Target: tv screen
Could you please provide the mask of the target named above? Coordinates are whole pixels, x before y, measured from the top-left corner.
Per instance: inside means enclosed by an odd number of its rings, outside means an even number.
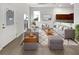
[[[68,22],[72,23],[74,20],[74,14],[72,13],[68,14],[56,14],[56,21],[61,21],[69,23]]]

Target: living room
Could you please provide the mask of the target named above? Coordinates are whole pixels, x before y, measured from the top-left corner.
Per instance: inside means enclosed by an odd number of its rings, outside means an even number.
[[[14,9],[15,13],[14,15],[15,15],[14,19],[11,15],[10,22],[12,17],[12,19],[16,20],[15,21],[14,25],[9,24],[12,26],[7,26],[7,30],[8,28],[10,29],[5,32],[5,30],[6,24],[4,21],[1,22],[5,23],[3,26],[4,32],[5,36],[7,37],[3,38],[3,37],[4,36],[0,36],[1,40],[2,38],[4,39],[1,44],[0,47],[1,48],[2,48],[0,52],[0,54],[4,55],[7,54],[15,54],[13,55],[17,54],[17,55],[19,54],[24,55],[22,54],[29,55],[71,55],[75,54],[75,55],[79,54],[78,48],[79,50],[78,33],[79,33],[78,31],[78,27],[77,25],[77,30],[75,27],[78,23],[79,20],[78,19],[79,11],[78,13],[79,8],[79,4],[62,3],[32,3],[20,4],[22,3],[16,4],[18,3],[14,4],[10,4],[6,3],[7,4],[1,4],[1,9],[4,13],[5,14],[2,14],[6,16],[4,11],[8,10],[8,9],[13,11]],[[26,21],[25,24],[25,28],[24,26],[24,22],[25,21]],[[11,33],[13,34],[9,34],[9,33],[9,30]],[[22,8],[22,10],[18,10],[21,8]],[[24,20],[23,19],[23,14],[24,16]],[[75,35],[76,30],[77,31],[77,32]],[[4,17],[1,18],[4,19]],[[5,33],[8,33],[8,34],[6,34]],[[27,9],[26,7],[27,5]],[[20,16],[17,16],[18,15]],[[22,21],[19,21],[20,20]],[[13,40],[10,40],[11,39]]]

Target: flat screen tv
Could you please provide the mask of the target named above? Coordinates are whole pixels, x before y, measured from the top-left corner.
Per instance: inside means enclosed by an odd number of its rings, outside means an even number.
[[[65,22],[69,23],[73,23],[74,21],[74,14],[72,13],[68,14],[56,14],[56,21]]]

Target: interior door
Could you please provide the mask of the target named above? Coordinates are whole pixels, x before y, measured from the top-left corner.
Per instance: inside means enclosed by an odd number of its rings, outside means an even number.
[[[0,15],[0,49],[1,49],[11,42],[13,40],[16,38],[16,28],[15,23],[12,22],[12,15],[10,11],[11,10],[14,12],[14,9],[13,9],[9,7],[2,6],[4,7],[1,8]],[[8,10],[9,10],[9,15],[6,14]],[[9,18],[6,17],[9,16]],[[6,23],[9,22],[11,23]],[[10,8],[8,9],[6,8]],[[7,20],[8,19],[10,20]]]
[[[0,51],[2,49],[2,42],[1,42],[3,38],[3,30],[2,30],[2,26],[3,26],[2,23],[4,21],[2,20],[2,13],[1,13],[1,8],[0,8]],[[0,6],[1,7],[1,6]]]
[[[0,51],[7,43],[8,45],[7,40],[8,34],[6,29],[6,25],[5,22],[6,22],[5,15],[6,17],[5,13],[5,9],[4,8],[3,9],[1,5],[0,14]]]
[[[1,45],[2,33],[1,23],[2,23],[0,19],[0,51],[1,49]]]

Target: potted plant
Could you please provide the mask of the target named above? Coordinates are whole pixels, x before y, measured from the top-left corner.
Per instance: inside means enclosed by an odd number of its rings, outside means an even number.
[[[78,42],[79,40],[79,24],[77,24],[75,28],[75,37]]]

